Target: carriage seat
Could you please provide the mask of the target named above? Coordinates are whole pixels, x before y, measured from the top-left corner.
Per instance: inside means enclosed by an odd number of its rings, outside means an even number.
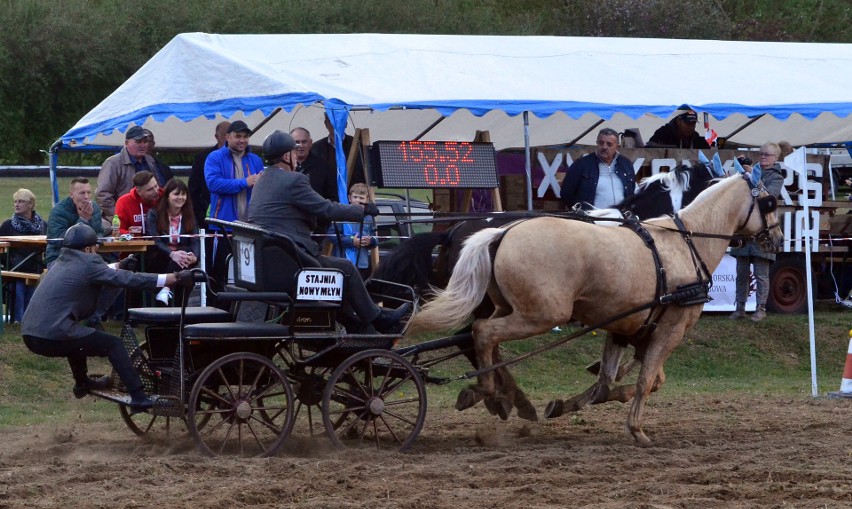
[[[199,323],[184,327],[183,339],[187,341],[212,340],[230,340],[281,339],[290,337],[291,331],[290,326],[275,323],[257,322],[230,322],[228,323]]]
[[[132,326],[155,325],[169,326],[167,325],[177,326],[180,324],[181,312],[181,307],[164,307],[160,308],[150,307],[148,308],[132,308],[128,310],[128,315],[127,322]],[[204,307],[187,307],[185,311],[185,324],[193,324],[211,322],[228,322],[232,320],[232,315],[227,311],[214,307],[206,306]]]

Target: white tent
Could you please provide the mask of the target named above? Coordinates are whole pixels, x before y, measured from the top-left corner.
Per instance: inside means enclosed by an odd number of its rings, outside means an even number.
[[[756,146],[770,139],[791,141],[795,146],[852,140],[852,125],[847,118],[852,111],[852,45],[615,38],[353,34],[218,35],[195,33],[178,35],[121,86],[59,139],[53,149],[83,150],[122,146],[126,129],[133,124],[143,125],[155,132],[158,148],[199,148],[212,145],[215,122],[246,118],[253,127],[279,106],[284,109],[252,137],[257,146],[271,130],[306,126],[317,140],[325,135],[321,114],[327,109],[339,130],[368,127],[373,140],[472,140],[476,130],[489,130],[496,148],[557,145],[573,141],[592,144],[595,130],[581,136],[603,118],[600,127],[639,128],[646,141],[680,104],[688,103],[701,114],[707,111],[717,132],[734,143]]]

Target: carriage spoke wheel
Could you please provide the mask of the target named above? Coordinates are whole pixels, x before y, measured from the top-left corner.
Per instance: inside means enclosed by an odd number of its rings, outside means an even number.
[[[283,444],[293,427],[293,393],[285,373],[268,358],[253,353],[237,352],[223,357],[208,365],[197,378],[189,397],[188,428],[199,449],[207,455],[237,455],[245,457],[274,455]]]
[[[296,364],[286,344],[278,349],[273,359],[278,366],[285,371],[293,389],[295,400],[293,433],[296,434],[313,436],[324,432],[321,417],[321,405],[323,393],[331,368],[320,366],[305,366]]]
[[[322,403],[323,419],[327,434],[337,447],[356,447],[363,446],[403,451],[409,448],[421,430],[425,421],[427,405],[425,386],[417,370],[405,359],[392,351],[378,350],[367,350],[350,356],[333,371],[325,389]]]
[[[146,412],[130,415],[130,409],[125,405],[119,405],[119,411],[122,418],[129,429],[135,434],[139,436],[154,436],[163,433],[167,436],[174,431],[181,430],[185,422],[184,418],[154,415]]]

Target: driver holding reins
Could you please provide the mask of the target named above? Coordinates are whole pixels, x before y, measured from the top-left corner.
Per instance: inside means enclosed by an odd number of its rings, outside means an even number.
[[[289,134],[276,130],[267,137],[263,144],[263,154],[267,167],[256,184],[249,207],[249,222],[262,228],[286,235],[308,254],[317,259],[321,266],[340,270],[344,275],[344,304],[357,314],[360,321],[371,325],[380,333],[398,333],[401,320],[411,307],[407,303],[394,310],[379,307],[373,302],[355,266],[348,259],[321,255],[319,246],[311,237],[317,218],[333,221],[361,221],[365,215],[377,215],[379,211],[374,203],[345,205],[324,198],[311,188],[309,177],[293,170],[292,153],[296,143]]]

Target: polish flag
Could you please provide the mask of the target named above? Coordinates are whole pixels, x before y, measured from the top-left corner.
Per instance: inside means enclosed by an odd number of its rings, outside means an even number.
[[[712,147],[716,145],[716,143],[718,136],[715,130],[710,127],[709,120],[709,115],[706,111],[703,114],[704,117],[705,139],[707,141],[708,145]]]

